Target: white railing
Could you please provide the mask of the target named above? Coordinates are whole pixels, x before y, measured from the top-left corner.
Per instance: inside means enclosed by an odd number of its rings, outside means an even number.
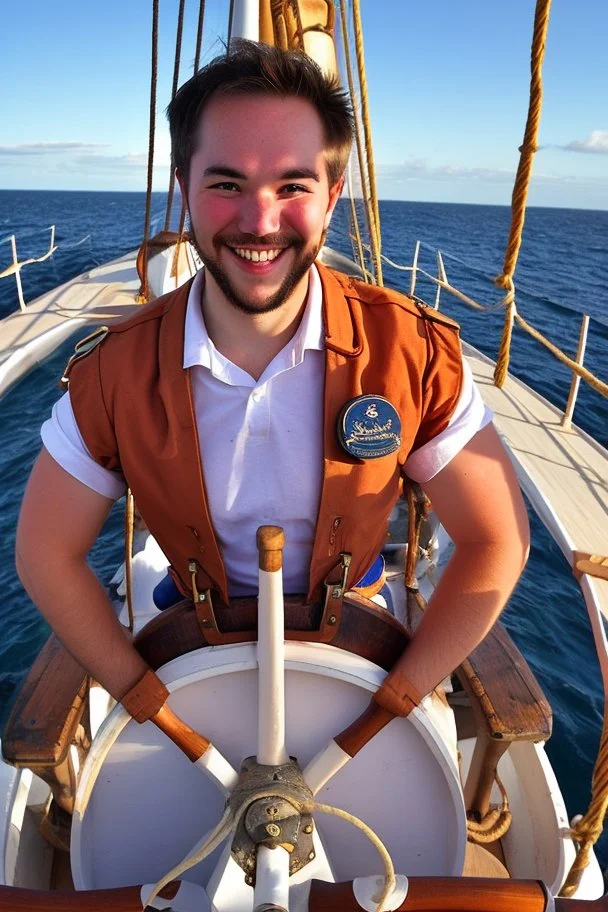
[[[459,300],[475,309],[488,312],[493,310],[500,309],[504,306],[504,299],[494,304],[488,305],[482,305],[449,283],[441,250],[436,250],[437,268],[437,275],[428,272],[419,266],[419,256],[422,243],[417,240],[411,266],[400,265],[383,256],[383,260],[398,270],[410,273],[410,295],[415,295],[418,275],[423,276],[436,286],[435,299],[433,305],[434,309],[439,309],[441,291],[444,290]],[[573,371],[569,394],[562,421],[562,427],[567,430],[571,427],[572,419],[580,384],[580,376]],[[590,319],[589,315],[582,315],[577,352],[576,357],[573,359],[578,366],[583,366]]]
[[[50,232],[50,238],[49,247],[46,253],[39,257],[35,258],[29,258],[19,262],[18,257],[16,243],[16,238],[14,234],[9,236],[2,241],[0,243],[10,242],[11,246],[13,263],[0,272],[0,279],[14,275],[16,281],[19,304],[22,312],[26,312],[26,304],[24,299],[20,273],[22,268],[33,263],[40,263],[47,259],[58,249],[55,243],[55,226],[51,225],[48,229]]]

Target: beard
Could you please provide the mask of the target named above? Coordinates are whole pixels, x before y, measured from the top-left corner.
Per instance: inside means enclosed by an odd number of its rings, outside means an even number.
[[[219,259],[203,251],[196,239],[192,241],[202,261],[225,297],[236,309],[249,315],[253,315],[269,313],[280,308],[306,274],[314,262],[323,243],[323,239],[313,248],[306,249],[303,241],[279,235],[261,238],[243,235],[238,237],[214,238],[214,246],[246,247],[251,244],[263,244],[271,247],[290,248],[295,253],[293,265],[276,291],[271,294],[261,303],[253,303],[237,292],[227,273],[220,264]]]

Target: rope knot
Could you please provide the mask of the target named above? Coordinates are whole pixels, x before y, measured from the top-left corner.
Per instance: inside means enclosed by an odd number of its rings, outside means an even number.
[[[539,147],[535,142],[530,142],[528,143],[524,143],[520,146],[518,148],[519,153],[534,154],[538,151]]]
[[[505,273],[501,273],[492,280],[497,287],[501,288],[514,291],[514,284],[512,275]]]

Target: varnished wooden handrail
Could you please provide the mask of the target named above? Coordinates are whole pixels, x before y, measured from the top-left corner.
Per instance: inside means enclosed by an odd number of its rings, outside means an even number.
[[[545,891],[538,881],[519,881],[502,879],[468,878],[416,877],[410,879],[406,898],[394,912],[546,912]],[[361,908],[355,899],[351,881],[335,884],[313,880],[309,900],[309,912],[361,912]],[[604,912],[603,906],[595,909],[591,903],[588,912]]]
[[[410,878],[407,897],[395,912],[516,912],[546,912],[545,892],[539,881],[480,878],[429,877],[414,877]],[[69,892],[61,891],[41,891],[4,886],[0,886],[0,912],[81,912],[85,909],[89,912],[141,912],[141,886],[126,887],[101,890]],[[309,912],[362,912],[355,898],[351,881],[336,884],[313,880],[309,900]],[[608,912],[608,895],[596,900],[555,899],[555,912]],[[180,882],[174,882],[162,891],[163,898],[170,899],[176,895]]]

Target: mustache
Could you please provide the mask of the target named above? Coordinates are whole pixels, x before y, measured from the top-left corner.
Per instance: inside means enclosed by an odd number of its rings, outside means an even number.
[[[277,248],[282,248],[290,246],[297,246],[303,244],[302,239],[297,236],[282,234],[271,234],[262,236],[258,236],[251,234],[232,234],[228,235],[217,235],[214,241],[233,247],[242,247],[259,245]]]

